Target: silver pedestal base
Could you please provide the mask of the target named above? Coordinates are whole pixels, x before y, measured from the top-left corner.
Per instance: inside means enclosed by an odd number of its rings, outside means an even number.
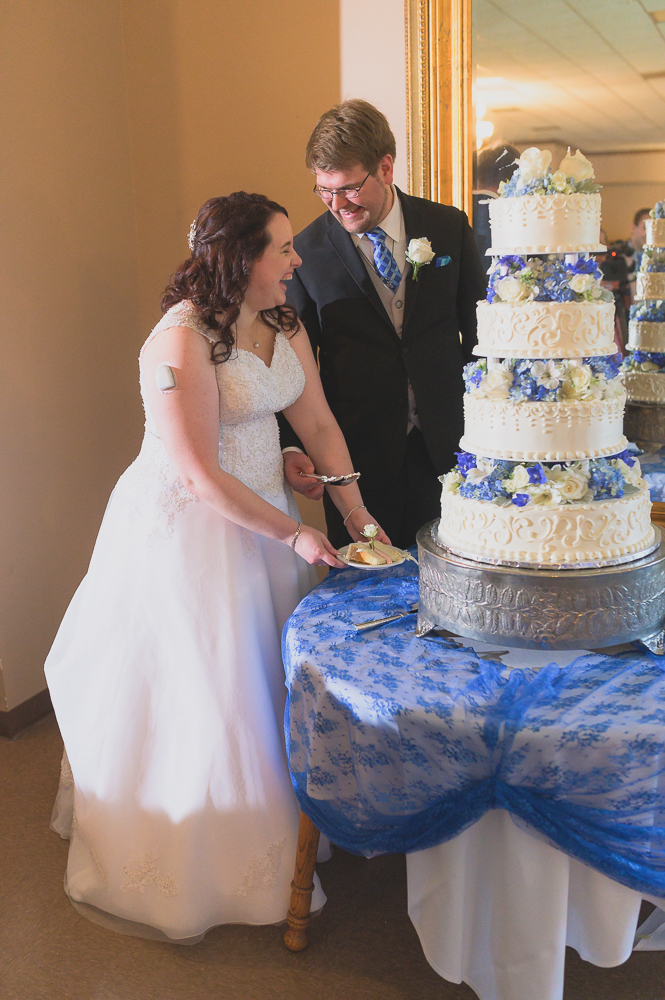
[[[624,433],[628,440],[636,443],[645,450],[652,451],[665,444],[665,405],[628,402],[625,409],[624,418]]]
[[[417,534],[420,575],[419,611],[416,633],[421,636],[437,626],[463,636],[487,642],[500,642],[516,647],[553,650],[601,648],[640,639],[654,652],[662,652],[665,621],[665,544],[646,556],[627,564],[602,568],[573,570],[521,569],[479,563],[454,554],[435,542],[438,520],[424,526]]]

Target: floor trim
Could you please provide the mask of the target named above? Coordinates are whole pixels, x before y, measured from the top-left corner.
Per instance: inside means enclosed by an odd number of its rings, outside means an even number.
[[[0,711],[0,737],[12,739],[17,736],[24,730],[53,710],[49,692],[45,689],[12,709],[8,711]]]

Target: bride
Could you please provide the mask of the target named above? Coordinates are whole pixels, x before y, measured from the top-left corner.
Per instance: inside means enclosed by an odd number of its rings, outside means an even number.
[[[89,918],[126,932],[192,943],[216,923],[275,923],[287,916],[299,812],[287,770],[282,725],[285,691],[279,638],[286,619],[316,580],[312,565],[343,566],[324,534],[301,523],[284,474],[275,412],[282,410],[322,474],[339,474],[353,471],[344,439],[325,401],[310,343],[285,299],[286,283],[300,262],[285,209],[261,196],[241,192],[207,201],[190,230],[191,257],[176,271],[161,303],[165,313],[140,351],[140,385],[146,413],[145,435],[139,456],[120,478],[109,502],[88,571],[67,611],[46,663],[47,680],[66,749],[52,826],[71,841],[65,883],[70,900]],[[328,488],[354,540],[370,518],[355,484]],[[317,885],[313,907],[325,901]]]

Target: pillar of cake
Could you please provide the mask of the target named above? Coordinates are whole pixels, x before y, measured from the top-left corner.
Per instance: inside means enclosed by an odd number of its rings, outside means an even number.
[[[521,155],[516,172],[490,206],[493,258],[487,300],[478,304],[478,361],[465,366],[464,431],[456,468],[442,477],[442,513],[437,540],[451,551],[482,560],[540,566],[602,564],[639,556],[654,545],[649,494],[636,457],[628,451],[622,427],[626,393],[614,342],[614,306],[611,295],[601,287],[601,272],[591,254],[605,249],[600,243],[600,198],[590,162],[581,154],[567,155],[553,172],[550,152],[530,148]]]
[[[646,241],[636,278],[636,303],[631,306],[626,360],[623,366],[628,401],[625,429],[631,439],[665,443],[665,202],[660,201],[651,212],[651,218],[646,221]]]

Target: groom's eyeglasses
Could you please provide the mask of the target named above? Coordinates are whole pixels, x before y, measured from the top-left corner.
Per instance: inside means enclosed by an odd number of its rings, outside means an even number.
[[[337,189],[329,189],[320,187],[316,184],[313,189],[314,193],[326,202],[332,202],[334,196],[344,196],[352,201],[359,197],[361,189],[371,173],[371,170],[359,185],[347,186]]]

